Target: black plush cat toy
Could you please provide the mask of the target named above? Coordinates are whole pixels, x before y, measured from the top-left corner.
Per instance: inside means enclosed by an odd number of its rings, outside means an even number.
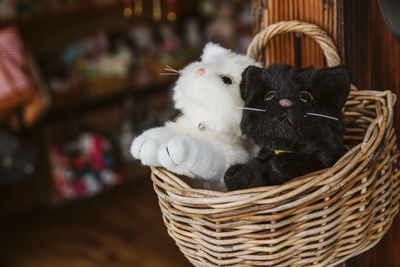
[[[280,64],[274,64],[267,68],[261,68],[253,66],[248,67],[242,74],[242,81],[240,85],[241,95],[245,102],[241,124],[242,132],[251,140],[261,148],[257,157],[246,164],[238,164],[229,168],[224,177],[227,188],[233,190],[281,184],[291,179],[307,173],[332,166],[346,151],[342,144],[344,132],[344,125],[341,111],[349,94],[350,80],[347,70],[342,66],[331,68],[317,69],[313,67],[302,69]]]

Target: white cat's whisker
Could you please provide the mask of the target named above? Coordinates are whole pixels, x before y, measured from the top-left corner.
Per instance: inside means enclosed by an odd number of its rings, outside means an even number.
[[[177,70],[170,66],[171,65],[166,65],[166,69],[167,68],[177,71]]]
[[[176,72],[176,71],[164,68],[163,70],[167,72],[179,74],[179,72]]]
[[[339,119],[335,117],[322,114],[314,113],[308,112],[310,113],[305,113],[307,114],[303,116],[307,117],[308,116],[306,115],[311,116],[321,117],[333,120],[339,121]]]
[[[265,110],[255,108],[243,107],[235,107],[238,109],[247,110],[251,111],[266,112]]]
[[[165,68],[162,70],[169,72],[175,73],[179,74],[180,72],[170,69],[166,68]]]
[[[168,65],[165,65],[167,66],[163,69],[166,71],[169,71],[177,73],[181,73],[179,71],[175,69]]]

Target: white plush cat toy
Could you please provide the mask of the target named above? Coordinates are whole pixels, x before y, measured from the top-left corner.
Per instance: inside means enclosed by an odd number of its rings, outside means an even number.
[[[200,61],[194,62],[178,72],[180,76],[173,90],[173,99],[175,103],[175,108],[181,111],[182,115],[174,122],[168,122],[162,127],[153,128],[144,132],[133,141],[131,148],[131,152],[134,157],[141,160],[143,165],[161,166],[175,173],[184,175],[193,178],[202,179],[202,188],[222,191],[226,191],[223,177],[226,170],[232,165],[247,162],[249,155],[245,148],[239,125],[242,114],[243,101],[240,95],[239,86],[243,70],[250,65],[257,65],[253,59],[247,56],[237,54],[216,44],[208,43],[205,47]]]

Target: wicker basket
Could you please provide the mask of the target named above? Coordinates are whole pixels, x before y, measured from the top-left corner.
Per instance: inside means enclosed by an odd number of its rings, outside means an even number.
[[[395,133],[393,127],[393,108],[396,98],[390,91],[358,91],[353,87],[344,109],[346,127],[345,142],[351,149],[331,168],[319,171],[297,178],[282,185],[234,191],[226,193],[191,188],[178,177],[161,168],[152,168],[152,178],[168,233],[191,263],[198,266],[334,266],[374,246],[390,227],[393,220],[399,209],[400,187],[399,171],[395,166],[398,155]],[[268,42],[274,35],[289,32],[302,32],[317,41],[324,53],[329,67],[339,64],[340,60],[333,42],[324,31],[314,25],[297,21],[290,21],[271,25],[256,35],[248,50],[248,54],[257,58]]]

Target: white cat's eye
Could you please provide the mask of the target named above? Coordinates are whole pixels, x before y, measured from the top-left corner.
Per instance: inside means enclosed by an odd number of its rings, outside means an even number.
[[[234,83],[233,82],[234,80],[232,76],[224,74],[222,74],[219,76],[226,85],[230,85]]]
[[[275,96],[276,95],[276,91],[271,91],[267,92],[267,93],[264,98],[264,101],[268,101],[272,100]]]
[[[299,99],[303,102],[307,103],[313,101],[313,97],[311,93],[307,91],[300,91],[299,95]]]

